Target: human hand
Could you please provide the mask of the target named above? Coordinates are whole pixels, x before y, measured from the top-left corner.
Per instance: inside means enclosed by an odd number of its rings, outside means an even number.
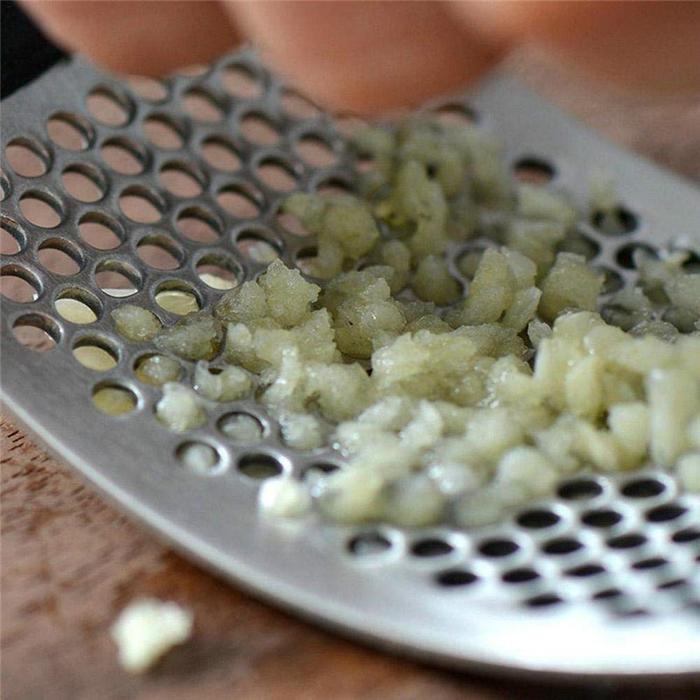
[[[539,42],[552,48],[564,58],[608,80],[635,90],[700,93],[700,2],[524,2],[520,1],[346,2],[250,1],[197,2],[190,0],[164,2],[107,0],[93,2],[25,0],[25,7],[58,43],[116,71],[159,76],[189,64],[207,62],[248,38],[260,48],[267,62],[319,101],[331,107],[370,112],[420,102],[433,95],[461,87],[480,76],[513,47],[523,42]]]

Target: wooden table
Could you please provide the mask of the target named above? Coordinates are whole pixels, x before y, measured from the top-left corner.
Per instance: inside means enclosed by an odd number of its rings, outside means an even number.
[[[649,689],[567,688],[535,685],[518,681],[501,681],[442,671],[385,655],[320,630],[265,605],[187,563],[82,485],[67,467],[49,457],[6,418],[0,425],[2,478],[2,697],[6,700],[45,699],[167,699],[308,699],[419,700],[537,698],[651,697]],[[523,51],[510,65],[526,79],[607,134],[700,182],[700,100],[664,107],[602,93],[534,51]],[[118,611],[133,598],[146,595],[176,600],[195,611],[196,629],[192,641],[170,654],[153,672],[142,678],[130,677],[119,668],[108,630]],[[654,693],[654,697],[681,700],[699,697],[699,691],[685,684]]]

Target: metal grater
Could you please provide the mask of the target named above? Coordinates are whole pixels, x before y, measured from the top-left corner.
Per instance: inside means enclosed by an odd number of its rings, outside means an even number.
[[[276,424],[252,401],[220,405],[203,428],[181,436],[165,430],[152,415],[159,392],[134,378],[133,365],[150,347],[126,342],[115,333],[108,313],[122,302],[101,282],[100,272],[121,273],[137,290],[130,300],[174,321],[155,301],[161,291],[180,290],[208,309],[221,293],[201,280],[202,262],[249,280],[266,267],[257,257],[261,240],[290,264],[309,247],[309,240],[284,229],[276,214],[283,194],[266,184],[260,166],[278,166],[302,188],[353,186],[356,166],[335,121],[288,89],[260,65],[251,50],[227,56],[201,74],[168,78],[163,96],[152,101],[77,58],[56,66],[3,102],[2,144],[25,144],[45,162],[46,174],[22,178],[3,160],[3,227],[16,243],[17,252],[3,257],[2,274],[22,278],[36,289],[37,299],[24,303],[2,300],[3,396],[13,414],[45,444],[125,510],[196,561],[274,603],[372,644],[448,666],[501,674],[534,674],[553,677],[661,677],[700,674],[700,497],[682,493],[673,476],[651,468],[621,477],[582,475],[561,484],[557,498],[516,511],[504,524],[464,532],[447,526],[408,531],[388,526],[343,527],[317,522],[273,524],[256,516],[258,481],[246,466],[254,463],[298,474],[310,466],[342,463],[332,449],[304,455],[282,445]],[[568,188],[582,203],[590,173],[604,170],[618,182],[629,230],[610,237],[585,224],[580,233],[590,257],[609,271],[611,287],[633,281],[633,246],[700,248],[700,194],[695,187],[599,139],[506,75],[495,75],[472,94],[429,105],[478,117],[503,139],[509,163],[551,164],[557,172],[551,186]],[[127,416],[107,417],[90,402],[94,388],[113,384],[131,390],[137,406]],[[227,414],[243,412],[255,417],[264,430],[259,445],[242,447],[229,443],[220,428]],[[220,461],[209,475],[192,474],[177,461],[178,448],[194,439],[215,447]],[[162,187],[158,173],[169,164],[191,174],[201,187],[201,194],[179,199]],[[74,200],[60,181],[66,169],[91,178],[105,194],[90,204]],[[100,152],[105,143],[123,147],[141,164],[142,172],[121,175],[109,167]],[[88,344],[101,348],[117,360],[112,369],[94,372],[76,361],[72,349]],[[156,212],[154,223],[133,223],[123,214],[118,200],[125,194],[145,197]],[[48,245],[76,260],[81,271],[60,277],[43,268],[40,254]],[[244,72],[262,89],[258,95],[237,97],[225,92],[223,78],[232,67]],[[175,270],[155,270],[139,258],[143,241],[163,246],[175,259]],[[61,219],[52,229],[35,226],[21,212],[30,194]],[[207,144],[225,146],[237,153],[241,164],[233,173],[215,168],[206,161]],[[97,319],[85,325],[68,322],[58,313],[55,301],[68,298],[86,305]],[[87,224],[106,226],[113,233],[112,248],[92,246],[77,232]],[[315,167],[298,155],[308,141],[325,147],[330,164]],[[183,236],[182,221],[189,217],[215,232],[211,241]],[[148,124],[171,129],[172,149],[154,146],[147,138]],[[109,121],[121,112],[124,124],[101,124],[89,111],[110,102]],[[221,193],[233,194],[244,210],[236,217],[220,205]],[[207,102],[197,120],[186,113],[192,98]],[[44,346],[28,341],[27,332],[47,334]],[[76,151],[58,146],[70,131]],[[460,245],[449,252],[453,259],[470,246]]]

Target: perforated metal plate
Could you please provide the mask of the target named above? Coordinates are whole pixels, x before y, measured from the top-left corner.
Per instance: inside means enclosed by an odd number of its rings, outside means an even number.
[[[651,469],[619,478],[582,476],[561,485],[557,498],[517,512],[504,524],[467,532],[445,526],[415,531],[386,527],[348,528],[313,522],[278,524],[257,517],[257,479],[244,473],[252,461],[297,474],[315,464],[339,464],[339,456],[329,451],[301,455],[282,445],[276,425],[252,401],[222,405],[203,428],[179,437],[156,423],[152,409],[159,392],[135,378],[133,364],[153,348],[124,342],[115,332],[108,313],[120,303],[115,287],[170,321],[177,317],[157,306],[161,291],[184,290],[201,308],[209,308],[220,293],[201,280],[201,270],[243,280],[266,266],[258,257],[277,251],[290,264],[311,242],[285,228],[277,216],[281,184],[306,188],[353,186],[352,159],[332,121],[264,71],[249,52],[226,58],[206,72],[149,86],[150,99],[77,60],[56,68],[3,102],[3,246],[3,274],[25,280],[25,302],[2,299],[3,396],[15,415],[45,443],[125,509],[206,566],[299,613],[380,645],[452,666],[499,672],[583,676],[658,676],[700,673],[700,497],[682,493],[673,477]],[[630,245],[673,246],[695,250],[700,246],[700,193],[694,187],[596,138],[505,76],[496,76],[469,98],[449,101],[459,113],[471,109],[501,136],[511,162],[536,158],[555,166],[554,182],[583,199],[590,173],[603,170],[617,180],[630,223],[620,236],[605,236],[592,225],[582,225],[580,245],[623,283],[633,279]],[[187,471],[176,457],[179,446],[195,439],[215,448],[220,462],[207,476]],[[136,403],[134,410],[120,417],[106,417],[93,408],[91,393],[101,386],[121,386]],[[233,445],[221,429],[225,416],[238,411],[256,417],[263,430],[257,445]],[[88,345],[103,349],[104,372],[87,368],[74,358],[73,348]],[[13,170],[10,146],[28,149],[36,158],[23,177]],[[65,298],[86,306],[91,323],[75,324],[63,318]],[[94,202],[79,202],[69,193],[80,176]],[[138,216],[150,221],[131,221],[130,197],[142,198]],[[231,65],[243,71],[231,84]],[[42,346],[31,336],[46,333]]]

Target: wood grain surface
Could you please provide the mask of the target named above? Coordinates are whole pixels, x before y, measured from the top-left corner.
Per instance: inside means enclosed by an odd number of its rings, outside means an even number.
[[[303,699],[424,700],[536,698],[664,698],[682,700],[700,697],[700,690],[687,683],[663,689],[541,686],[519,681],[502,681],[442,671],[375,651],[305,624],[256,600],[185,562],[82,485],[66,466],[49,457],[5,416],[0,425],[2,476],[2,697],[6,700],[44,699],[141,699]],[[510,67],[555,100],[613,138],[700,182],[700,99],[661,105],[605,93],[538,52],[527,50],[512,59]],[[173,651],[146,677],[132,677],[120,670],[108,630],[118,611],[133,598],[146,595],[175,600],[195,611],[195,634],[188,644]]]

